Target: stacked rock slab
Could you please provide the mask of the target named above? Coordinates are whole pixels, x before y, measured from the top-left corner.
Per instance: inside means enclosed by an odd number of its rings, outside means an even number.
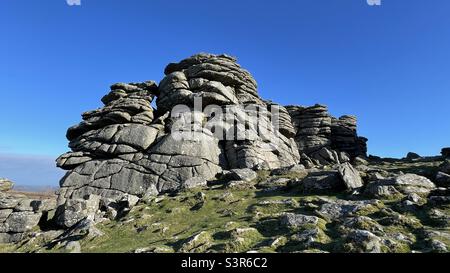
[[[257,92],[257,84],[249,72],[238,65],[235,58],[227,55],[197,54],[178,63],[171,63],[166,67],[164,72],[167,76],[160,82],[160,94],[157,99],[158,110],[163,112],[172,110],[173,106],[181,104],[188,105],[193,105],[195,97],[201,97],[204,106],[211,104],[223,105],[230,104],[238,104],[255,103],[260,105],[264,105]]]
[[[296,132],[295,139],[298,145],[299,152],[319,164],[342,163],[358,156],[365,156],[367,152],[366,138],[362,137],[358,137],[357,132],[356,117],[347,115],[336,119],[329,114],[326,106],[317,104],[311,107],[293,106],[286,107],[292,119]],[[302,160],[306,157],[302,155]]]
[[[102,99],[105,107],[82,114],[84,121],[68,130],[67,137],[70,141],[69,146],[73,151],[60,156],[57,161],[58,166],[69,171],[60,183],[61,187],[58,202],[60,209],[58,222],[63,226],[67,226],[69,214],[65,213],[66,208],[76,206],[72,200],[78,200],[81,207],[91,195],[101,196],[101,203],[114,207],[120,202],[135,197],[141,197],[147,194],[155,195],[161,192],[179,189],[182,182],[195,176],[202,176],[206,179],[212,179],[222,169],[218,166],[220,150],[212,137],[203,133],[195,140],[176,141],[171,135],[166,133],[166,122],[170,122],[167,114],[154,118],[154,112],[150,104],[158,90],[156,83],[150,81],[144,83],[116,84],[111,87],[111,92]]]
[[[331,136],[332,149],[347,153],[352,158],[359,156],[365,156],[367,151],[366,143],[367,139],[362,137],[358,137],[357,132],[357,120],[355,116],[345,115],[337,119],[332,117]]]
[[[272,108],[276,109],[277,110],[277,114],[273,116],[274,120],[274,124],[278,124],[279,128],[278,127],[278,131],[286,137],[291,138],[295,137],[296,133],[296,131],[293,125],[291,117],[289,114],[288,110],[284,107],[271,101],[265,101],[268,106],[268,110],[272,110]]]
[[[291,106],[286,107],[293,120],[294,127],[297,129],[295,138],[300,151],[307,154],[311,154],[318,151],[324,147],[329,147],[331,144],[331,117],[328,113],[327,107],[323,105],[317,104],[311,107]]]
[[[114,84],[108,94],[102,98],[103,107],[83,114],[81,123],[68,129],[67,135],[71,151],[57,158],[57,166],[69,171],[60,182],[58,223],[63,226],[71,225],[85,216],[66,212],[75,207],[85,207],[96,199],[91,196],[100,196],[98,208],[113,207],[123,201],[166,192],[172,192],[185,188],[183,184],[193,177],[213,180],[223,169],[244,168],[264,168],[269,169],[295,165],[300,160],[295,140],[291,137],[293,133],[286,110],[281,110],[280,119],[284,121],[282,133],[270,122],[279,115],[271,113],[272,104],[268,104],[259,98],[256,83],[250,73],[240,67],[234,58],[224,55],[198,54],[180,62],[168,65],[165,70],[166,75],[159,85],[151,81],[142,83]],[[193,109],[195,102],[201,98],[201,108],[213,105],[221,111],[225,111],[226,115],[208,116],[204,109]],[[156,96],[157,112],[150,106]],[[219,138],[218,133],[224,134],[232,138]]]
[[[215,116],[205,116],[206,121],[218,140],[221,153],[221,167],[226,169],[239,168],[263,168],[270,169],[293,165],[299,162],[299,156],[295,142],[292,138],[293,132],[292,125],[288,124],[287,110],[278,106],[279,114],[272,115],[272,108],[276,104],[264,102],[257,93],[257,85],[250,73],[239,66],[234,58],[226,55],[198,54],[177,63],[170,64],[165,68],[166,77],[160,82],[159,89],[160,93],[157,99],[158,111],[168,111],[181,104],[193,108],[196,100],[201,101],[202,112],[209,112],[205,109],[214,109]],[[276,118],[284,122],[279,131],[273,125],[272,120]]]

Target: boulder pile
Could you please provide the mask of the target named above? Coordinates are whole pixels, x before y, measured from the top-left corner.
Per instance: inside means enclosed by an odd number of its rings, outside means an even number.
[[[0,244],[5,243],[12,243],[20,241],[30,232],[41,224],[46,224],[49,217],[50,212],[54,210],[56,206],[56,202],[55,198],[49,197],[46,198],[32,199],[22,194],[8,192],[13,187],[13,183],[6,179],[0,179]]]

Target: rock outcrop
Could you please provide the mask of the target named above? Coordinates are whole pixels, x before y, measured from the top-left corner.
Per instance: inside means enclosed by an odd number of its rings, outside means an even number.
[[[330,115],[326,106],[318,104],[310,107],[294,106],[288,106],[286,107],[292,119],[293,124],[296,130],[295,139],[297,143],[300,153],[305,155],[301,159],[309,158],[316,164],[325,165],[329,164],[344,163],[359,156],[366,157],[367,151],[367,138],[359,137],[357,133],[356,117],[352,116],[343,116],[337,119]]]
[[[330,135],[331,137],[331,118],[328,113],[327,107],[319,104],[310,107],[292,106],[286,107],[290,114],[295,128],[296,128],[296,134],[295,138],[300,151],[307,154],[311,154],[318,151],[324,147],[329,147],[331,144]]]
[[[58,202],[60,208],[60,223],[64,226],[72,222],[64,212],[69,200],[82,200],[96,194],[113,206],[125,198],[176,191],[185,188],[184,183],[195,177],[213,181],[222,170],[239,168],[272,169],[296,165],[300,159],[298,149],[293,138],[294,130],[286,109],[276,104],[264,101],[258,96],[256,82],[248,71],[241,68],[232,57],[225,55],[197,54],[178,63],[169,64],[164,71],[166,75],[159,85],[152,81],[126,84],[120,83],[112,85],[109,93],[102,98],[103,107],[83,114],[81,123],[68,129],[67,136],[72,151],[57,158],[57,166],[69,171],[60,183],[61,187]],[[157,111],[150,104],[156,96]],[[276,126],[273,120],[280,120],[281,127]]]
[[[248,71],[240,67],[235,58],[225,55],[198,54],[179,62],[170,64],[164,69],[165,76],[158,85],[153,81],[138,83],[118,83],[111,86],[109,93],[102,98],[103,107],[82,114],[82,122],[68,129],[67,137],[71,151],[57,158],[57,166],[69,172],[61,180],[58,200],[57,223],[63,227],[69,227],[84,219],[94,221],[98,215],[108,215],[109,219],[121,214],[125,203],[132,206],[141,198],[204,186],[228,172],[239,174],[239,169],[258,170],[271,170],[287,168],[303,163],[307,167],[348,162],[354,157],[365,155],[365,139],[356,135],[356,117],[346,116],[336,119],[330,116],[326,106],[316,105],[311,107],[291,106],[285,107],[259,97],[255,80]],[[360,177],[349,166],[341,170],[341,176],[336,172],[339,187],[351,189],[361,187]],[[251,181],[234,177],[227,185],[231,188],[254,187],[255,178]],[[151,106],[156,102],[156,110]]]
[[[337,151],[345,152],[352,158],[359,156],[366,156],[367,151],[367,147],[366,145],[367,139],[362,137],[358,137],[357,132],[357,120],[355,116],[344,115],[337,119],[332,117],[331,134],[331,143],[332,149],[339,150]]]
[[[46,223],[49,212],[54,210],[56,206],[56,202],[55,198],[45,198],[36,200],[27,197],[21,194],[15,194],[4,192],[0,192],[0,243],[13,243],[22,240],[29,232],[38,227],[39,223]]]
[[[360,253],[449,252],[450,161],[446,149],[441,150],[443,156],[423,157],[411,153],[404,159],[390,159],[367,156],[367,139],[358,135],[356,117],[347,115],[337,118],[332,117],[324,105],[285,107],[259,97],[256,82],[249,72],[239,66],[235,58],[225,55],[199,54],[167,66],[162,82],[116,83],[102,99],[103,107],[82,114],[82,121],[66,131],[71,151],[57,158],[57,166],[68,171],[61,181],[57,200],[51,196],[34,198],[34,194],[11,192],[13,182],[0,178],[0,243],[17,243],[0,247],[0,251],[61,252],[102,252],[106,251],[143,253],[152,252],[283,252],[349,252]]]

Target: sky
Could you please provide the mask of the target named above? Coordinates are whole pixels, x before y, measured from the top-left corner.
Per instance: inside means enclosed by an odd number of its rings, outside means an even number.
[[[426,156],[439,154],[441,147],[450,146],[450,0],[381,0],[381,6],[369,6],[365,0],[267,0],[224,1],[208,0],[179,1],[150,0],[81,0],[80,6],[70,6],[63,0],[1,0],[0,5],[0,159],[0,177],[6,176],[20,184],[56,184],[63,173],[54,166],[54,158],[68,150],[65,134],[67,128],[79,122],[81,113],[101,106],[100,98],[108,91],[111,84],[117,82],[161,81],[164,67],[199,52],[226,53],[237,57],[239,63],[255,77],[261,97],[285,104],[312,105],[316,103],[327,104],[332,115],[355,114],[358,118],[359,134],[369,138],[368,146],[370,154],[388,157],[402,157],[410,150]]]

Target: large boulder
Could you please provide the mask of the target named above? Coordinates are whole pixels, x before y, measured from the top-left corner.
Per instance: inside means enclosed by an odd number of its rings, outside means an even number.
[[[79,222],[84,219],[94,220],[96,215],[98,212],[100,204],[100,196],[94,195],[89,195],[87,199],[70,199],[65,203],[65,207],[58,214],[57,218],[57,222],[60,226],[65,227],[71,227]]]
[[[348,234],[348,235],[345,239],[345,243],[344,245],[345,251],[349,252],[358,253],[381,253],[383,244],[382,239],[370,232],[366,230],[354,230]]]
[[[445,158],[450,158],[450,147],[445,147],[447,148],[443,148],[441,151],[442,156]]]
[[[338,171],[341,178],[344,182],[345,185],[347,189],[351,190],[355,189],[360,188],[363,186],[363,182],[361,177],[359,173],[351,164],[347,162],[338,166]]]
[[[404,174],[392,178],[375,181],[368,184],[365,190],[365,194],[379,198],[389,198],[398,197],[401,195],[406,195],[414,193],[421,195],[426,195],[432,190],[436,188],[435,184],[425,177],[414,174]]]
[[[315,226],[319,225],[321,221],[324,222],[319,217],[300,214],[290,213],[286,213],[281,217],[280,222],[281,226],[287,227],[287,228],[295,230],[301,228]]]
[[[313,172],[309,174],[306,178],[301,181],[299,188],[300,192],[307,194],[324,194],[342,191],[345,189],[345,186],[338,172],[339,171],[323,171],[319,172]]]
[[[370,214],[379,211],[384,205],[378,200],[363,200],[359,201],[341,200],[342,199],[335,200],[325,199],[319,210],[318,209],[316,213],[323,218],[329,221],[344,221],[345,217],[358,216],[362,216]]]

